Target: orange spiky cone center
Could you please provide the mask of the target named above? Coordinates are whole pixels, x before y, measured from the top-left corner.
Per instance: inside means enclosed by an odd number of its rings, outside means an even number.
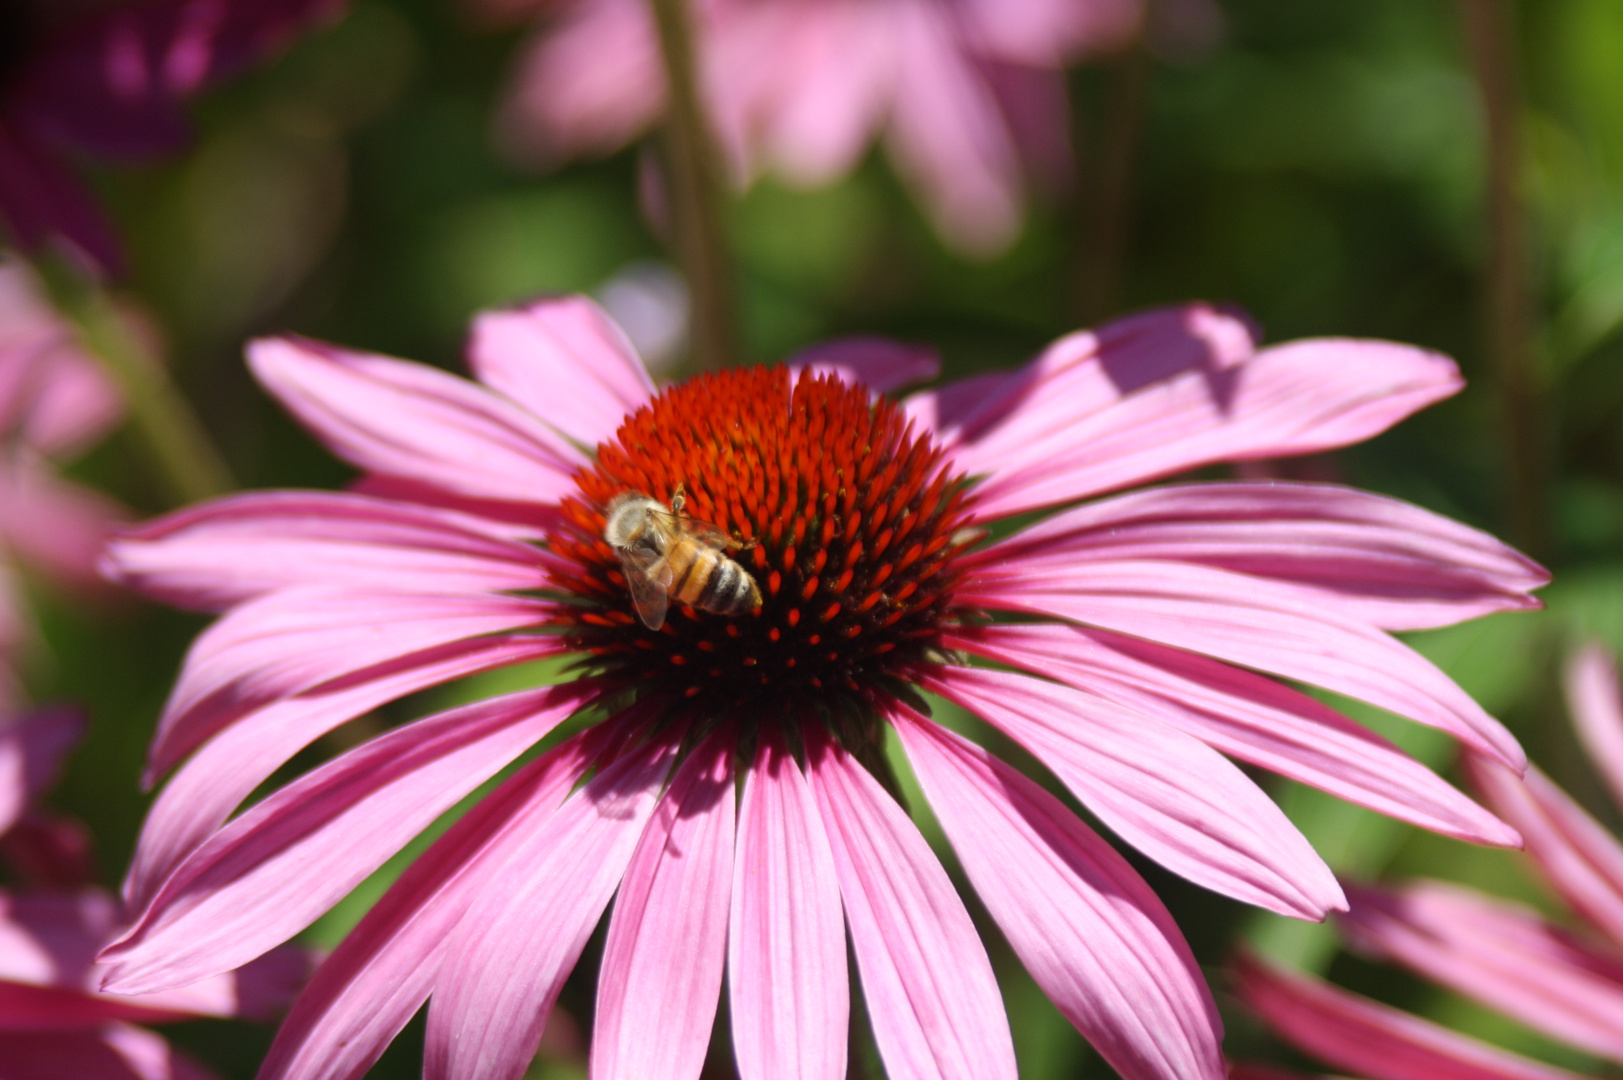
[[[703,375],[667,389],[627,419],[578,477],[580,495],[563,501],[563,523],[548,541],[567,569],[561,577],[571,603],[558,618],[569,638],[614,685],[689,701],[712,717],[772,714],[868,699],[877,688],[928,656],[951,612],[958,538],[971,519],[966,488],[929,437],[914,431],[897,405],[830,376],[791,375],[785,368],[753,368]],[[741,544],[727,553],[754,578],[764,598],[760,609],[724,616],[673,602],[659,631],[646,629],[635,612],[619,558],[604,539],[605,508],[616,495],[635,490],[668,505],[679,486],[686,492],[685,514],[718,526]]]

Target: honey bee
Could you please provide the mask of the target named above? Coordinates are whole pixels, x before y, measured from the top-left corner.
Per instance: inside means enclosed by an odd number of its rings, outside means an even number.
[[[647,629],[658,630],[663,624],[670,598],[716,614],[730,615],[760,607],[763,594],[749,573],[722,552],[745,546],[716,526],[684,515],[685,494],[679,484],[668,509],[657,500],[639,492],[624,492],[607,504],[604,537],[619,558],[636,611]]]

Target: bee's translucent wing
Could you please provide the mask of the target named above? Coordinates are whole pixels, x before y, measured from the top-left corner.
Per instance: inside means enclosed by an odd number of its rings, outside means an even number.
[[[633,548],[621,548],[616,550],[620,556],[628,588],[635,608],[644,625],[651,630],[658,630],[663,625],[668,607],[668,591],[675,575],[670,565],[662,555]]]
[[[739,542],[735,540],[726,532],[714,524],[684,515],[680,516],[661,510],[650,508],[648,514],[660,529],[670,535],[684,535],[716,550],[722,550],[739,546]]]

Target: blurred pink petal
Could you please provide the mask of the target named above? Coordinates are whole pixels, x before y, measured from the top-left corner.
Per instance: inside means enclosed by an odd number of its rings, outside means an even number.
[[[1588,754],[1589,759],[1610,787],[1614,801],[1623,806],[1623,695],[1620,691],[1617,664],[1610,654],[1596,642],[1590,642],[1580,649],[1564,670],[1565,693],[1576,731]]]
[[[947,1080],[1013,1080],[1017,1072],[1003,1003],[985,950],[949,878],[917,829],[879,784],[841,748],[822,737],[807,750],[809,778],[829,839],[874,1036],[889,1074]]]
[[[937,377],[940,370],[940,357],[935,349],[879,337],[858,336],[832,340],[803,350],[784,362],[793,373],[806,368],[817,373],[831,373],[847,382],[861,383],[877,393],[889,393],[908,385]]]
[[[1534,1062],[1305,976],[1286,971],[1245,956],[1233,964],[1235,994],[1294,1045],[1335,1066],[1375,1080],[1576,1080],[1576,1074]]]
[[[1207,746],[1154,718],[1065,687],[1020,675],[976,669],[952,669],[925,679],[924,686],[986,719],[1023,746],[1050,768],[1091,812],[1132,846],[1176,873],[1217,892],[1284,914],[1317,921],[1346,904],[1332,873],[1283,813],[1236,767]]]
[[[102,493],[58,480],[41,464],[20,461],[0,470],[0,536],[16,555],[60,584],[84,586],[101,582],[96,567],[104,544],[128,512]]]
[[[425,1080],[485,1075],[510,1080],[521,1075],[534,1054],[557,994],[618,885],[649,818],[672,761],[675,745],[662,739],[604,769],[539,828],[515,844],[507,862],[488,876],[481,894],[451,936],[429,1014],[424,1067]],[[509,974],[494,980],[486,974],[500,964]]]
[[[1623,954],[1558,928],[1523,906],[1497,901],[1462,887],[1424,880],[1393,891],[1349,887],[1350,910],[1339,919],[1355,947],[1377,958],[1404,965],[1424,977],[1477,1000],[1537,1030],[1596,1055],[1616,1061],[1623,1060]]]
[[[728,979],[735,1054],[741,1080],[841,1080],[846,1074],[849,1010],[845,933],[836,866],[810,789],[798,765],[774,731],[764,732],[745,782],[739,814],[728,947]]]
[[[215,1080],[215,1075],[173,1049],[157,1034],[123,1024],[113,1024],[97,1029],[65,1033],[0,1033],[0,1060],[5,1060],[7,1080],[62,1080],[66,1076],[78,1080]]]
[[[1267,678],[1196,655],[1127,636],[1076,626],[1033,625],[988,627],[948,639],[956,647],[1062,681],[1121,706],[1152,715],[1229,756],[1310,785],[1354,803],[1437,832],[1474,843],[1519,847],[1520,835],[1397,747],[1318,701]]]
[[[921,784],[978,893],[1036,982],[1125,1080],[1187,1080],[1225,1076],[1220,1052],[1221,1024],[1197,964],[1167,911],[1124,859],[1088,829],[1052,795],[978,747],[902,708],[891,717]]]
[[[589,447],[611,437],[623,417],[644,404],[654,393],[653,384],[629,340],[595,302],[575,295],[539,301],[522,308],[484,313],[475,319],[468,348],[469,367],[481,381],[515,401],[576,442]]]
[[[1466,754],[1461,763],[1491,809],[1521,832],[1528,853],[1538,866],[1544,880],[1570,907],[1616,942],[1623,942],[1623,845],[1535,766],[1520,778],[1499,767]]]
[[[0,835],[12,828],[44,791],[54,785],[66,756],[82,737],[86,724],[85,716],[76,709],[58,707],[0,716]]]
[[[731,737],[716,735],[694,749],[673,777],[638,844],[619,889],[606,938],[594,1014],[591,1066],[594,1075],[638,1077],[647,1080],[697,1080],[703,1066],[720,995],[726,954],[735,822]]]

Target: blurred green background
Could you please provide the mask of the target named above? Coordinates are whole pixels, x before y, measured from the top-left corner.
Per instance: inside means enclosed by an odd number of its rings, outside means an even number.
[[[1443,0],[1224,0],[1222,38],[1199,55],[1119,57],[1072,74],[1078,182],[1037,205],[1016,248],[988,264],[967,263],[944,251],[878,154],[840,185],[805,194],[765,182],[728,207],[749,357],[766,361],[830,334],[874,331],[937,345],[951,374],[1018,363],[1060,333],[1121,311],[1194,297],[1239,304],[1276,340],[1307,335],[1381,336],[1438,348],[1460,360],[1469,389],[1378,440],[1310,468],[1413,501],[1526,544],[1557,573],[1544,610],[1414,637],[1414,642],[1517,731],[1532,756],[1612,826],[1620,823],[1573,746],[1554,675],[1572,641],[1595,633],[1623,652],[1623,7],[1615,0],[1542,0],[1515,5],[1519,147],[1512,179],[1522,198],[1524,245],[1513,267],[1525,277],[1530,322],[1522,354],[1531,391],[1530,442],[1507,431],[1486,287],[1495,237],[1489,226],[1488,128],[1457,5]],[[457,368],[466,321],[477,309],[544,291],[601,291],[618,276],[670,261],[637,209],[637,151],[538,177],[505,164],[493,151],[490,116],[521,32],[478,33],[448,0],[357,0],[346,20],[198,104],[195,148],[164,165],[92,174],[133,248],[126,294],[152,312],[171,370],[244,486],[338,486],[348,474],[256,391],[240,362],[245,338],[283,329]],[[129,857],[145,801],[135,780],[152,725],[187,643],[202,622],[135,601],[65,597],[34,588],[42,635],[25,672],[34,699],[85,702],[94,728],[50,802],[91,824],[108,885]],[[1133,860],[1168,901],[1213,978],[1238,940],[1489,1038],[1579,1069],[1592,1064],[1410,979],[1338,954],[1332,933],[1250,913]],[[1271,779],[1266,782],[1338,870],[1366,876],[1425,872],[1546,904],[1517,857],[1441,840]],[[1010,1001],[1023,1075],[1031,1080],[1111,1076],[998,943],[992,946]],[[72,470],[147,515],[169,507],[128,431],[116,435]],[[251,1077],[270,1031],[221,1021],[172,1027],[174,1038],[229,1077]],[[1355,712],[1439,768],[1450,769],[1448,741],[1365,710]],[[1250,1020],[1230,1014],[1230,1051],[1288,1061]],[[407,1033],[372,1075],[415,1077],[420,1034]],[[590,950],[563,1001],[587,1022],[595,960]],[[364,889],[311,935],[330,944],[375,892]],[[538,1062],[536,1077],[585,1076],[577,1061]],[[711,1068],[727,1076],[724,1029]],[[330,740],[296,763],[305,767],[339,745]],[[1117,199],[1103,177],[1127,177]]]

